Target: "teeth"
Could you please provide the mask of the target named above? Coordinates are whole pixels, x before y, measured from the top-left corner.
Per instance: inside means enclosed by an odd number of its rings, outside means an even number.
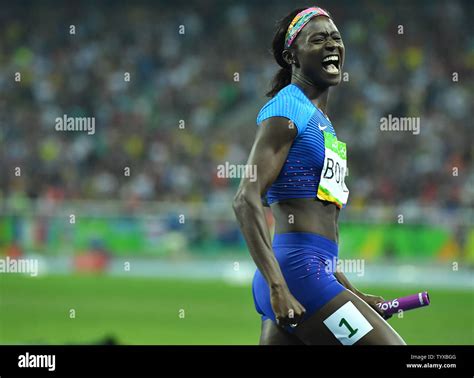
[[[339,60],[338,56],[334,55],[330,56],[329,56],[325,58],[324,58],[323,62],[334,61],[334,62],[338,62]]]

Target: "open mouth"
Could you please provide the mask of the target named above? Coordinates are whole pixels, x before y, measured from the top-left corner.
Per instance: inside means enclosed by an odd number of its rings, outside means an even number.
[[[327,72],[331,74],[339,74],[340,60],[338,55],[332,54],[334,55],[329,55],[324,58],[322,62],[323,69]]]

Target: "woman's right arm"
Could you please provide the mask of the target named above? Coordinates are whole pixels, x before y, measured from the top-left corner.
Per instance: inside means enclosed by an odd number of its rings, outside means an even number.
[[[293,141],[297,134],[296,126],[285,117],[272,117],[262,122],[251,150],[247,164],[256,167],[256,180],[252,181],[250,177],[243,177],[233,202],[233,208],[253,260],[264,277],[270,289],[272,305],[278,324],[283,325],[298,323],[305,311],[302,305],[291,295],[278,263],[273,252],[270,233],[266,222],[264,209],[261,200],[262,196],[276,179],[284,164]]]

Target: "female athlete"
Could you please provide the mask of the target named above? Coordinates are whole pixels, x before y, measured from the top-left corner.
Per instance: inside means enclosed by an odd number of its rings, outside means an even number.
[[[341,208],[345,207],[349,193],[344,181],[346,174],[346,144],[339,140],[326,112],[330,87],[339,84],[344,60],[344,47],[341,35],[328,12],[318,7],[294,10],[279,22],[273,42],[273,56],[281,68],[274,80],[273,87],[267,95],[271,98],[260,111],[257,118],[258,131],[247,163],[257,167],[257,180],[243,177],[234,199],[233,207],[251,254],[257,266],[252,288],[256,310],[262,315],[261,345],[331,344],[338,345],[405,345],[404,341],[380,315],[376,303],[381,302],[383,298],[362,293],[353,286],[342,273],[331,268],[338,255],[338,217]],[[265,219],[262,197],[269,203],[275,219],[275,234],[273,242]]]

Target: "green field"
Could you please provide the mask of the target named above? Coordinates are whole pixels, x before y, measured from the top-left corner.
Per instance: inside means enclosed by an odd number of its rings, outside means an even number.
[[[107,277],[103,276],[63,276],[29,277],[1,274],[0,279],[0,344],[57,344],[94,343],[107,336],[112,336],[122,344],[258,344],[260,321],[253,307],[250,286],[237,286],[221,281],[202,281]],[[426,308],[405,312],[403,320],[395,317],[389,322],[402,336],[408,344],[474,344],[474,295],[473,291],[430,289],[431,306]],[[416,288],[391,289],[383,288],[361,288],[371,293],[383,296],[388,299],[418,292]],[[75,318],[70,318],[71,310],[75,310]]]

